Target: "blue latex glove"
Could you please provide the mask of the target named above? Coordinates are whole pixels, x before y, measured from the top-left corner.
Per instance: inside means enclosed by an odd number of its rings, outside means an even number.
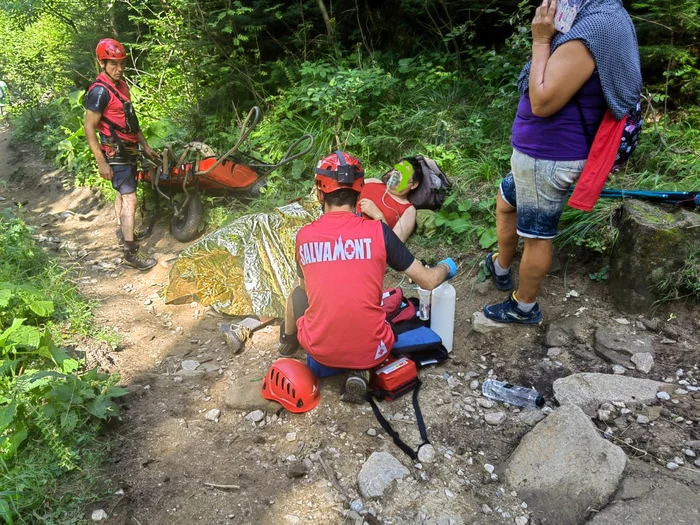
[[[452,258],[447,258],[443,260],[442,260],[437,263],[437,265],[441,265],[442,264],[446,265],[449,269],[450,270],[448,275],[447,278],[449,280],[455,277],[457,273],[457,269],[458,269],[456,264]]]

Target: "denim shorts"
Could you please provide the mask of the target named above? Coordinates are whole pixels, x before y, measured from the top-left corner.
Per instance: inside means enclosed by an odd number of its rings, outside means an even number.
[[[500,185],[501,196],[507,204],[517,209],[517,232],[519,236],[530,238],[553,239],[557,234],[559,220],[565,204],[570,186],[579,178],[585,164],[586,160],[563,161],[537,160],[514,149],[511,159],[511,171],[502,181]]]

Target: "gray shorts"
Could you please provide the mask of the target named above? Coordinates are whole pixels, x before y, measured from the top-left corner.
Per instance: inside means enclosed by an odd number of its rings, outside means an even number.
[[[557,234],[559,220],[565,204],[570,186],[576,182],[587,160],[567,161],[538,160],[513,149],[511,160],[511,172],[502,181],[500,187],[501,196],[507,204],[517,209],[517,234],[523,237],[545,239],[553,239]]]
[[[135,165],[127,164],[119,165],[110,165],[113,171],[112,184],[113,188],[122,195],[136,192],[137,185],[137,181],[136,177],[137,173],[137,169]]]

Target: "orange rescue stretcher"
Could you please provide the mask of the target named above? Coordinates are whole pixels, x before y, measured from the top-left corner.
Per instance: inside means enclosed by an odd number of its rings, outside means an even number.
[[[257,197],[267,181],[267,177],[278,168],[308,153],[314,147],[314,136],[305,134],[291,144],[280,161],[274,164],[266,163],[253,155],[237,153],[241,145],[248,137],[258,123],[261,113],[259,107],[253,107],[244,121],[236,144],[222,156],[217,156],[214,150],[204,142],[191,142],[185,146],[184,151],[177,158],[169,145],[165,146],[159,162],[142,157],[142,167],[139,171],[139,180],[149,183],[155,191],[156,199],[164,197],[174,212],[170,227],[171,232],[176,239],[182,242],[188,242],[198,235],[199,227],[204,214],[204,207],[199,195],[200,191],[218,190],[225,192],[236,192],[248,197]],[[180,190],[184,192],[185,197],[183,201],[167,194],[168,190]],[[155,223],[155,213],[151,218],[150,231]],[[302,145],[305,145],[304,149],[295,153]]]

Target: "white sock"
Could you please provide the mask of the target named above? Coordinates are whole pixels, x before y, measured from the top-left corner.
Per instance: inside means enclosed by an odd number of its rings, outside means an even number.
[[[517,299],[517,297],[513,293],[513,297],[516,301],[518,305],[518,308],[525,313],[527,313],[531,311],[537,303],[536,302],[528,303],[521,302],[521,301]]]
[[[502,268],[498,262],[498,255],[493,258],[494,269],[497,276],[503,276],[508,274],[510,270],[507,267],[506,269]]]

